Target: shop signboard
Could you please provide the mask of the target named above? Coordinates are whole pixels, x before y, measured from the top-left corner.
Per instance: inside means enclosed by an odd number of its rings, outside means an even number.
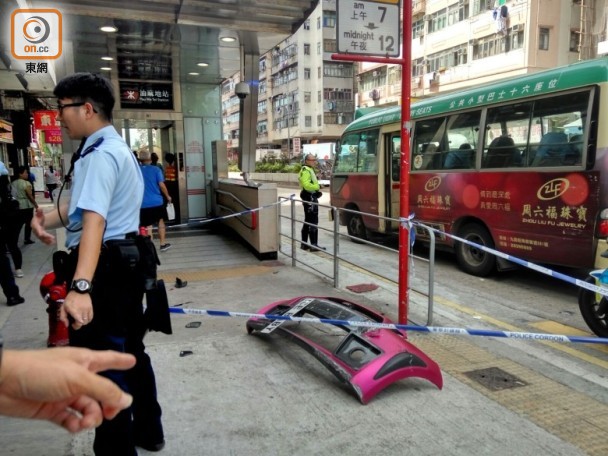
[[[59,130],[45,130],[44,132],[45,138],[45,142],[48,144],[62,144],[62,136],[60,128]]]
[[[60,122],[57,119],[58,111],[54,110],[39,110],[33,112],[34,122],[34,126],[36,130],[60,130],[61,126]]]

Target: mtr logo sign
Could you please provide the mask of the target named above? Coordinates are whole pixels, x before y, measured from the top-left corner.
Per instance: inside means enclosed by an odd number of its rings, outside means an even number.
[[[62,15],[57,9],[18,9],[13,11],[11,18],[11,51],[14,58],[26,60],[39,60],[56,59],[60,57],[62,52]]]

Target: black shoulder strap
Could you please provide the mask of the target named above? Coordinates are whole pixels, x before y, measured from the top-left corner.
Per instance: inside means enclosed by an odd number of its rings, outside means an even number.
[[[71,175],[74,169],[75,164],[80,158],[85,156],[93,151],[103,142],[104,138],[101,137],[83,151],[83,147],[87,139],[86,137],[82,139],[80,144],[76,152],[72,155],[71,161],[70,168],[64,179],[63,184],[60,189],[59,194],[57,200],[57,208],[61,207],[59,203],[62,195],[65,184],[71,180]],[[70,229],[65,223],[61,215],[61,211],[58,211],[58,215],[62,226],[69,232],[77,232],[82,230],[82,228],[75,230]],[[107,220],[106,223],[107,226]]]
[[[86,137],[82,139],[80,144],[76,152],[72,155],[70,167],[65,179],[69,180],[73,171],[76,162],[81,158],[85,156],[94,151],[97,147],[103,143],[104,137],[98,138],[93,144],[88,147],[83,151],[83,147],[87,139]]]

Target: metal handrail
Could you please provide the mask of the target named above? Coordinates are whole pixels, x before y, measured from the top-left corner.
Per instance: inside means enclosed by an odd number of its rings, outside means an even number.
[[[339,288],[340,268],[341,262],[354,266],[366,272],[377,276],[398,286],[398,281],[370,270],[340,255],[340,238],[343,237],[357,240],[357,242],[398,254],[398,250],[378,244],[368,240],[362,239],[340,232],[340,212],[346,212],[383,220],[390,222],[402,223],[402,220],[362,212],[350,209],[344,209],[311,202],[306,202],[331,210],[333,214],[333,230],[320,226],[316,227],[320,230],[331,233],[333,238],[333,252],[326,252],[333,259],[333,276],[298,259],[296,245],[302,242],[296,238],[296,223],[306,224],[306,222],[296,216],[296,202],[302,202],[302,199],[279,197],[279,201],[290,201],[290,216],[284,215],[281,210],[283,205],[279,204],[278,218],[277,220],[279,236],[288,238],[291,242],[291,252],[287,252],[281,249],[281,242],[279,242],[279,251],[292,259],[292,266],[299,264],[311,269],[325,277],[333,281],[334,288]],[[428,232],[429,241],[429,259],[410,254],[410,258],[428,263],[428,290],[422,290],[411,287],[411,290],[419,294],[427,297],[427,326],[432,325],[433,317],[434,285],[435,255],[435,235],[433,229],[417,222],[415,226]],[[290,219],[291,235],[283,234],[281,230],[281,219]]]
[[[230,197],[234,201],[247,210],[252,210],[248,206],[232,193],[217,189],[214,189],[215,194],[218,194]],[[257,220],[258,216],[256,211],[250,213],[251,217],[251,226],[247,225],[242,219],[241,221],[241,216],[236,216],[237,220],[250,230],[255,231],[257,228]],[[216,196],[216,206],[221,209],[231,214],[235,214],[242,211],[236,211],[230,207],[223,205],[218,202]]]

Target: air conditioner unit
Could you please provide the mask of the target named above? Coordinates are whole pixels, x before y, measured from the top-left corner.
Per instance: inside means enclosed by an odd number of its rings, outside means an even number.
[[[472,46],[473,46],[477,45],[477,41],[476,39],[472,39],[468,41],[468,44]]]
[[[343,64],[339,64],[338,67],[338,68],[342,68],[345,66]]]
[[[372,74],[373,77],[375,77],[379,76],[379,72],[377,71],[373,71]]]
[[[512,31],[515,32],[519,31],[520,29],[520,24],[517,24],[512,26]]]
[[[431,15],[424,15],[423,18],[424,21],[430,21],[431,19]]]

